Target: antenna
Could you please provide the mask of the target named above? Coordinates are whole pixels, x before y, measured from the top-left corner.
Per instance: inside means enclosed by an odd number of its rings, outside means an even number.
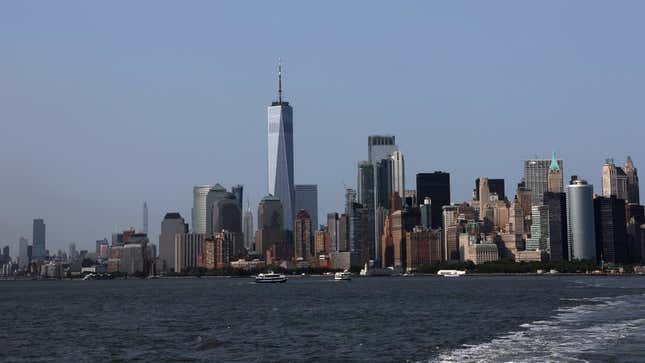
[[[280,57],[278,60],[278,68],[279,86],[278,92],[279,96],[279,100],[278,98],[279,103],[282,103],[282,82],[281,84],[282,76],[282,65]]]

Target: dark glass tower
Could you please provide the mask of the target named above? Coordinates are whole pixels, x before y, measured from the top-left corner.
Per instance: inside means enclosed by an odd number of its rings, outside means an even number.
[[[423,200],[428,196],[431,200],[431,225],[433,229],[441,228],[443,224],[442,207],[446,205],[450,205],[450,173],[437,171],[432,173],[420,173],[416,175],[417,198],[419,201]]]

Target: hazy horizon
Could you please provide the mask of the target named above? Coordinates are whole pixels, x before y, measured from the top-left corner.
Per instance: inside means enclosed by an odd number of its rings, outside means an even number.
[[[129,227],[142,228],[142,204],[147,200],[151,241],[157,243],[161,220],[166,212],[179,212],[189,222],[193,186],[203,184],[244,185],[245,208],[249,197],[255,215],[259,199],[267,193],[266,109],[277,96],[277,59],[285,63],[284,96],[294,108],[295,183],[319,185],[319,222],[329,212],[343,210],[344,185],[356,188],[356,163],[367,158],[367,136],[373,134],[394,134],[406,163],[406,188],[414,190],[416,172],[450,171],[452,199],[456,202],[470,199],[476,177],[504,178],[509,199],[522,176],[522,161],[537,156],[548,159],[553,150],[564,162],[565,184],[573,173],[589,181],[599,194],[602,163],[611,156],[620,166],[630,154],[637,168],[645,167],[642,95],[645,78],[645,51],[639,46],[645,26],[641,18],[645,3],[636,1],[606,2],[595,1],[539,2],[488,1],[475,3],[435,2],[328,2],[315,4],[296,2],[219,3],[203,2],[180,3],[157,1],[94,3],[65,1],[48,3],[6,2],[0,4],[0,116],[0,165],[3,171],[0,192],[0,247],[9,244],[13,258],[18,255],[18,240],[21,235],[31,240],[33,218],[43,218],[47,226],[47,248],[53,253],[74,241],[79,249],[93,250],[94,242]]]

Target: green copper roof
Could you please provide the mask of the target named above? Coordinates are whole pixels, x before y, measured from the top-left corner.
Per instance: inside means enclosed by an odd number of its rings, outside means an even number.
[[[276,197],[270,194],[269,194],[261,199],[263,200],[261,201],[279,201],[279,198]]]
[[[552,158],[551,163],[549,169],[552,170],[559,170],[560,168],[558,161],[557,161],[555,152],[552,153]]]
[[[217,184],[213,186],[210,190],[213,191],[221,192],[225,192],[226,190],[221,184],[217,183]]]

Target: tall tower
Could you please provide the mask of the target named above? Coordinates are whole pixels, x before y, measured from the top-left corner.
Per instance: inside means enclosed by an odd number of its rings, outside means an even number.
[[[582,259],[596,261],[596,246],[594,216],[593,186],[582,180],[578,179],[573,181],[567,187],[567,206],[569,253],[568,255],[570,260]]]
[[[195,186],[193,189],[193,203],[191,223],[192,223],[192,233],[201,234],[206,234],[207,230],[207,196],[211,188],[211,185],[202,185],[200,186]]]
[[[404,159],[403,155],[401,151],[397,150],[392,153],[390,157],[392,161],[392,192],[398,192],[402,199],[405,195],[405,170]]]
[[[606,197],[614,196],[619,199],[627,200],[628,196],[627,194],[628,182],[628,178],[625,172],[622,168],[615,165],[613,159],[607,159],[603,165],[602,172],[602,195]]]
[[[143,233],[147,234],[148,232],[148,211],[147,202],[144,201],[143,208]]]
[[[562,171],[558,162],[556,156],[555,152],[553,152],[551,161],[548,172],[547,181],[547,191],[555,193],[563,193],[563,178]]]
[[[531,204],[536,205],[541,204],[543,200],[543,196],[544,192],[548,191],[548,181],[549,171],[552,164],[552,160],[531,159],[533,160],[524,160],[524,175],[525,187],[529,189],[531,193]],[[556,160],[560,170],[563,171],[563,164],[562,160]]]
[[[479,205],[480,203],[479,219],[483,221],[486,216],[487,210],[489,206],[489,191],[488,178],[484,177],[479,177]]]
[[[278,100],[272,103],[268,108],[268,193],[280,199],[283,207],[283,225],[286,230],[293,231],[295,216],[294,161],[293,154],[293,110],[289,103],[282,100],[282,77],[281,64],[278,65]]]
[[[43,260],[46,256],[46,226],[43,219],[33,219],[33,234],[32,239],[33,243],[32,252],[32,259],[37,260]]]
[[[630,204],[640,204],[639,185],[639,181],[637,171],[630,156],[627,156],[627,160],[625,164],[624,170],[627,176],[627,199]]]

